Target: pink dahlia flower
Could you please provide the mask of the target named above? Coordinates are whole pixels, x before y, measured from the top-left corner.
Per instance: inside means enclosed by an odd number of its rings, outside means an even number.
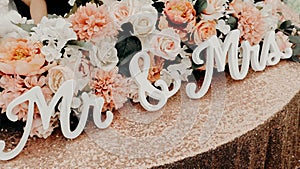
[[[112,111],[116,109],[116,110],[122,107],[125,102],[127,101],[127,97],[129,96],[130,82],[128,78],[124,78],[122,75],[118,74],[118,69],[116,66],[114,69],[108,72],[100,69],[96,70],[94,75],[92,76],[91,85],[90,85],[96,96],[101,97],[105,100],[102,110],[103,111],[109,110]]]
[[[14,77],[6,75],[5,75],[1,77],[0,82],[0,87],[4,89],[0,94],[0,108],[2,108],[2,113],[5,112],[7,107],[10,102],[32,88],[36,86],[40,86],[47,102],[51,100],[52,93],[48,86],[46,84],[46,77],[44,76],[29,76],[24,79],[18,76]],[[28,104],[29,103],[25,102],[14,108],[12,113],[16,115],[17,115],[19,120],[25,121],[27,120]],[[35,110],[35,114],[39,114],[39,112],[37,108]]]
[[[251,45],[255,45],[259,43],[263,38],[265,34],[266,26],[264,19],[260,11],[250,3],[244,2],[240,0],[236,0],[231,3],[231,7],[232,6],[234,10],[234,14],[238,19],[238,28],[241,32],[241,40],[245,40],[249,41]]]
[[[110,16],[108,9],[106,5],[98,6],[96,4],[92,3],[88,3],[84,6],[79,7],[75,13],[69,17],[73,29],[76,33],[79,39],[80,40],[84,40],[89,41],[94,39],[95,38],[100,39],[102,38],[115,36],[118,33],[116,27],[115,27],[112,19]]]

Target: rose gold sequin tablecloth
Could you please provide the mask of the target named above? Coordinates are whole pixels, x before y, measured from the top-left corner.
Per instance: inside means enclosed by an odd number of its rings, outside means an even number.
[[[184,90],[182,90],[168,101],[167,105],[161,111],[150,113],[145,112],[137,105],[127,105],[116,114],[113,125],[109,129],[103,130],[95,129],[92,123],[87,125],[86,131],[79,137],[73,140],[66,140],[58,130],[49,139],[30,139],[26,147],[17,158],[6,162],[0,162],[1,168],[31,167],[38,168],[146,168],[168,164],[158,168],[197,168],[206,167],[210,168],[229,167],[236,167],[240,168],[247,167],[270,167],[289,168],[296,165],[299,153],[299,128],[300,98],[299,94],[300,88],[300,64],[283,60],[278,66],[268,67],[264,72],[256,72],[250,71],[245,80],[239,81],[234,81],[225,73],[216,73],[213,79],[213,86],[205,97],[198,100],[191,100],[187,98]],[[9,142],[14,139],[7,136]]]

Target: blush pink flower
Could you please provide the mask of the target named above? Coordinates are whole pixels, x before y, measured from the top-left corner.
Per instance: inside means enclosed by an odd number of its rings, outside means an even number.
[[[30,137],[36,136],[40,138],[45,138],[45,139],[50,136],[53,131],[57,126],[58,128],[58,121],[57,117],[53,117],[50,119],[50,123],[49,128],[45,130],[43,127],[41,118],[39,114],[38,114],[34,117],[30,134]]]
[[[289,42],[289,39],[287,35],[284,35],[284,33],[279,31],[279,32],[276,33],[276,41],[279,48],[281,52],[283,52],[287,49],[292,47],[293,44]]]
[[[201,16],[207,20],[219,19],[220,17],[224,16],[225,8],[226,0],[207,0],[207,5],[206,9],[202,12],[204,14]]]
[[[6,74],[27,75],[31,75],[40,74],[44,72],[46,71],[42,68],[44,66],[45,62],[45,58],[41,51],[42,44],[38,43],[31,42],[24,39],[5,39],[7,40],[3,40],[0,44],[0,72]]]
[[[52,92],[46,84],[46,77],[44,76],[30,76],[23,78],[22,78],[18,76],[15,77],[11,76],[5,75],[1,77],[0,82],[0,87],[4,89],[0,94],[1,95],[0,100],[0,108],[2,108],[2,113],[5,112],[7,107],[10,102],[35,86],[40,86],[45,97],[46,101],[50,101],[51,99]],[[29,103],[25,102],[14,108],[12,113],[16,115],[17,115],[19,120],[26,121],[27,117],[28,108],[28,104]],[[35,114],[38,114],[39,112],[36,108],[35,110]]]
[[[255,45],[259,43],[263,38],[265,34],[266,27],[264,19],[260,11],[250,3],[244,2],[240,0],[236,0],[231,3],[232,8],[233,6],[234,12],[234,16],[238,18],[238,28],[241,32],[241,40],[248,40],[251,45]]]
[[[73,29],[76,33],[80,41],[81,40],[91,41],[94,38],[101,39],[106,37],[110,37],[114,36],[118,33],[116,27],[114,26],[112,18],[110,16],[108,9],[106,5],[97,6],[96,4],[92,3],[87,3],[86,6],[80,6],[74,14],[69,17]]]
[[[151,48],[151,52],[156,55],[161,57],[167,60],[175,60],[176,57],[179,53],[181,49],[180,42],[180,36],[172,29],[163,29],[161,32],[153,36],[154,37],[150,40]]]
[[[217,33],[216,28],[217,23],[213,20],[212,21],[208,20],[209,21],[202,20],[194,26],[190,26],[190,27],[192,34],[192,38],[196,44],[199,44],[206,40],[207,40],[211,37]]]
[[[165,3],[165,7],[164,12],[167,17],[168,20],[174,24],[179,25],[186,24],[191,21],[194,20],[196,13],[196,12],[193,7],[193,6],[189,1],[185,0],[171,0],[173,1],[168,1]]]
[[[108,72],[100,69],[97,69],[92,77],[92,79],[90,83],[90,85],[96,96],[101,97],[104,99],[104,104],[102,110],[103,111],[109,110],[111,111],[115,110],[120,109],[127,100],[127,98],[129,95],[130,84],[131,84],[128,78],[123,77],[122,75],[118,74],[118,69],[116,66],[114,69]]]

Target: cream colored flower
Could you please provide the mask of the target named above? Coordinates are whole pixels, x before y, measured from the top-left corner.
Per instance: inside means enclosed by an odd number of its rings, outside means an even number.
[[[224,16],[225,8],[226,0],[207,0],[207,5],[206,9],[202,12],[203,14],[201,15],[204,19],[209,20],[219,19],[220,18]]]
[[[137,13],[130,18],[130,22],[132,23],[134,31],[134,35],[139,36],[146,36],[153,32],[155,30],[155,26],[157,21],[158,13],[154,7],[145,5],[147,6],[142,7],[140,12]]]
[[[113,69],[117,64],[119,61],[117,54],[117,49],[113,46],[115,46],[114,43],[115,42],[103,41],[98,43],[94,46],[93,47],[93,52],[91,56],[90,55],[91,62],[93,65],[98,67],[102,69],[102,70],[109,71]]]
[[[74,78],[74,72],[68,67],[59,65],[59,66],[54,67],[49,70],[48,73],[48,78],[49,88],[55,93],[64,82],[66,81]]]

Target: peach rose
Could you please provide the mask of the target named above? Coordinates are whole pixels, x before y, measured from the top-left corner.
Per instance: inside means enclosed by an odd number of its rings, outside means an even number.
[[[156,56],[150,55],[150,62],[151,62],[150,64],[151,66],[149,70],[147,79],[152,83],[153,83],[160,79],[160,76],[161,72],[163,69],[164,64],[165,60],[163,58]]]
[[[168,60],[174,60],[179,53],[181,48],[180,43],[180,36],[172,29],[163,29],[159,34],[155,35],[154,36],[151,40],[151,44],[152,48],[151,52],[156,55]]]
[[[49,70],[48,79],[49,87],[54,94],[65,81],[75,78],[74,77],[74,73],[69,67],[65,66],[57,66],[50,69]]]
[[[198,44],[199,44],[206,40],[210,38],[211,36],[216,35],[217,31],[216,30],[216,25],[217,25],[215,21],[201,21],[195,25],[192,29],[192,33],[193,39],[197,45]]]
[[[6,74],[29,75],[34,75],[43,73],[41,69],[45,63],[45,58],[41,51],[42,44],[38,43],[34,43],[26,40],[24,39],[9,39],[2,41],[0,44],[0,72],[2,72]]]
[[[193,6],[189,1],[183,0],[174,0],[170,1],[167,1],[165,5],[164,13],[165,13],[169,21],[170,21],[175,24],[181,25],[182,24],[186,24],[191,21],[195,18],[196,12],[193,7]]]

